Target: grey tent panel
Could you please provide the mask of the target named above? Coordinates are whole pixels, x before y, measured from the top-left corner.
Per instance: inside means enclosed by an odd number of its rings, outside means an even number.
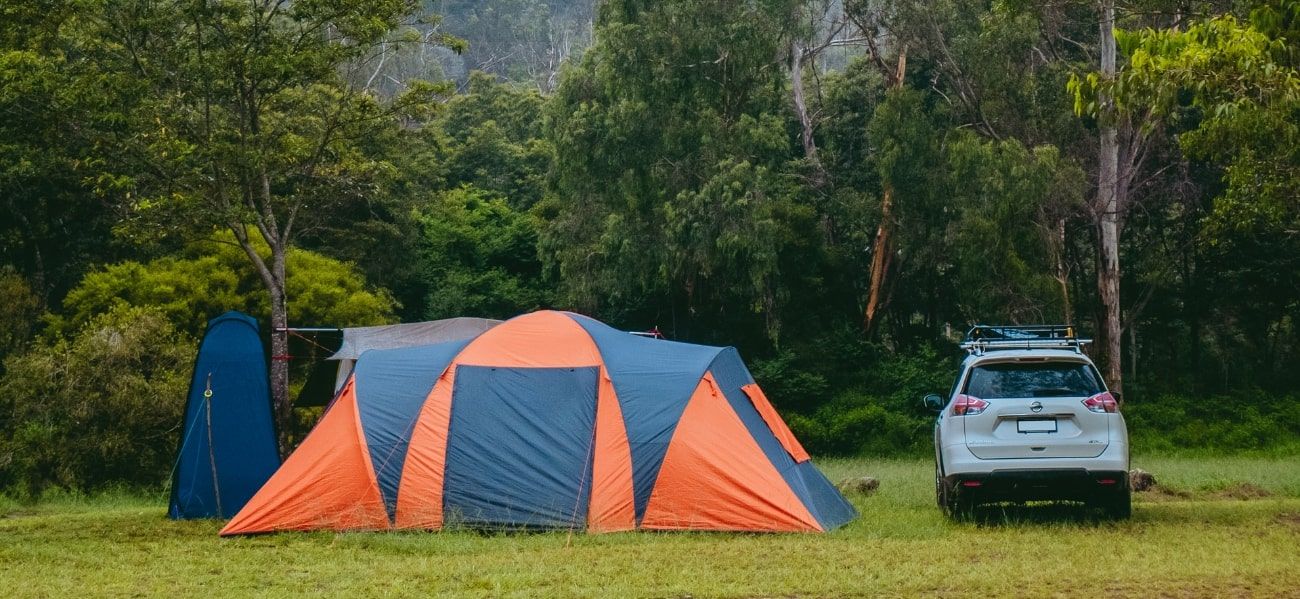
[[[350,328],[343,329],[343,339],[339,350],[327,359],[340,361],[336,377],[335,390],[341,388],[357,359],[364,352],[369,350],[388,349],[427,345],[473,338],[503,322],[498,320],[468,317],[459,317],[425,322]]]
[[[343,339],[339,350],[328,359],[333,360],[355,360],[365,351],[373,349],[390,349],[433,344],[475,337],[501,323],[503,321],[489,319],[465,317],[447,319],[425,322],[350,328],[343,329]]]

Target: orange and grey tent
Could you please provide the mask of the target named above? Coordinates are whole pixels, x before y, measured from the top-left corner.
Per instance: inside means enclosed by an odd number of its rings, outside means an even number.
[[[425,346],[365,352],[322,420],[273,476],[221,532],[225,535],[291,530],[439,529],[447,526],[582,529],[597,532],[632,530],[826,531],[849,521],[857,514],[815,466],[745,368],[736,350],[637,337],[577,314],[543,311],[517,317],[467,340]]]

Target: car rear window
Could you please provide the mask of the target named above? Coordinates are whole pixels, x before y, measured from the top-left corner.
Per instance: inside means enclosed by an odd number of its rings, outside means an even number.
[[[1101,384],[1094,368],[1087,364],[1068,362],[1010,362],[981,365],[972,369],[964,392],[968,395],[984,399],[1042,397],[1089,397],[1102,391]]]

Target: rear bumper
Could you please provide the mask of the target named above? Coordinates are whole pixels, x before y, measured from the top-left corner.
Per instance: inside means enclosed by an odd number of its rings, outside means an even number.
[[[1129,449],[1126,440],[1113,439],[1099,456],[1084,458],[1027,458],[981,459],[972,454],[963,442],[954,443],[943,447],[941,452],[942,470],[945,475],[963,475],[967,474],[982,475],[1002,471],[1072,471],[1081,470],[1086,471],[1127,472],[1129,468]]]
[[[969,473],[945,476],[946,483],[961,495],[977,497],[980,501],[1031,500],[1085,500],[1106,493],[1112,493],[1124,489],[1128,484],[1128,474],[1124,471],[1108,471],[1079,469],[1065,469],[999,470],[982,474]]]
[[[1101,455],[1090,458],[1047,458],[981,459],[974,456],[963,443],[955,443],[944,447],[941,453],[944,478],[950,488],[956,490],[958,494],[976,498],[980,501],[1031,500],[1085,500],[1103,493],[1121,490],[1128,486],[1129,452],[1127,442],[1113,439]]]

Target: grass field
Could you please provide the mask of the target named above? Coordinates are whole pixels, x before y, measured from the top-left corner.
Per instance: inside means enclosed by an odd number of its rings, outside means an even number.
[[[118,596],[395,596],[824,597],[926,595],[1097,596],[1300,596],[1300,458],[1149,458],[1133,461],[1158,477],[1165,491],[1139,494],[1131,522],[1100,522],[1072,506],[1044,505],[981,511],[973,523],[948,523],[933,505],[931,464],[920,460],[826,460],[821,466],[833,480],[852,475],[874,475],[883,482],[877,495],[852,497],[862,517],[828,535],[791,535],[626,533],[609,535],[487,534],[465,531],[426,533],[283,534],[231,539],[217,538],[220,522],[168,522],[159,499],[115,496],[55,499],[32,506],[0,501],[0,595],[15,597]]]

